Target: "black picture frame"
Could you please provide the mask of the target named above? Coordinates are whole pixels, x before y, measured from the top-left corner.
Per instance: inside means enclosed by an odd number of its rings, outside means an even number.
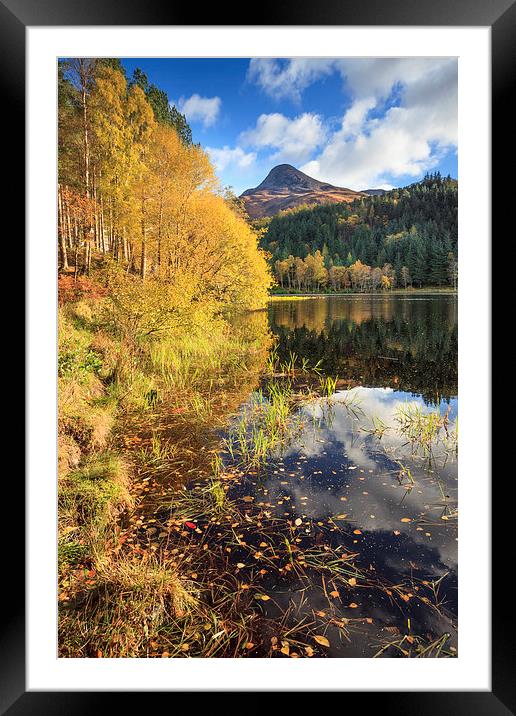
[[[365,0],[358,3],[347,0],[319,0],[315,3],[299,0],[263,0],[246,18],[241,5],[204,5],[201,13],[189,5],[177,5],[158,0],[0,0],[0,43],[2,96],[9,137],[4,143],[16,148],[16,160],[9,163],[10,181],[3,194],[5,207],[19,207],[16,232],[21,235],[24,226],[19,219],[25,212],[22,206],[25,165],[20,148],[25,145],[25,31],[27,26],[164,25],[263,25],[490,26],[492,35],[492,235],[499,236],[504,213],[511,205],[512,183],[504,180],[503,166],[514,165],[514,117],[509,111],[516,66],[516,4],[511,0]],[[492,690],[488,692],[367,692],[369,709],[375,701],[383,713],[410,714],[459,714],[500,716],[516,712],[513,621],[505,584],[507,569],[502,545],[512,543],[511,524],[504,509],[506,498],[503,489],[492,493],[493,514],[498,516],[493,534],[492,572],[494,589],[492,595]],[[24,495],[24,484],[19,470],[9,481],[9,504],[17,506],[14,526],[7,529],[7,541],[2,556],[7,604],[3,610],[4,621],[0,643],[0,712],[15,716],[26,714],[87,714],[103,700],[102,706],[121,708],[121,692],[27,692],[25,686],[24,542],[20,525]],[[364,693],[348,692],[342,706],[347,708],[364,697]],[[143,698],[148,699],[149,693],[130,693],[133,707],[144,708]],[[479,539],[486,537],[483,526]],[[202,14],[203,23],[196,22]]]

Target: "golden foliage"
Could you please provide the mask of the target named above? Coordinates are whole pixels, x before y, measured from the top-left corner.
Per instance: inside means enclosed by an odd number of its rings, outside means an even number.
[[[88,182],[79,177],[81,161],[65,163],[61,172],[60,245],[63,266],[69,267],[69,249],[75,248],[75,272],[81,253],[78,249],[84,247],[84,270],[88,272],[91,260],[86,244],[91,246],[93,234],[95,250],[114,258],[120,270],[109,272],[117,318],[134,332],[136,327],[153,332],[177,323],[196,305],[204,304],[208,311],[257,309],[263,307],[272,281],[265,256],[258,246],[258,237],[238,211],[224,198],[207,155],[200,146],[185,144],[172,126],[157,123],[152,109],[142,89],[134,84],[128,87],[125,77],[112,67],[97,62],[90,91],[87,96],[84,122],[77,116],[61,115],[60,132],[68,153],[81,152],[84,141],[88,143]],[[88,187],[88,216],[76,210],[81,193],[76,191],[73,206],[67,186]],[[145,281],[145,289],[136,283]]]

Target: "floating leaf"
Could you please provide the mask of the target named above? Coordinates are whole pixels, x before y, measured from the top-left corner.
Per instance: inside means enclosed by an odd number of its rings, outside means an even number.
[[[301,518],[297,518],[295,521],[295,525],[298,526],[300,526],[302,524],[302,520]]]
[[[314,638],[316,642],[322,646],[329,647],[330,647],[330,643],[328,639],[324,636],[320,635],[315,635]]]
[[[353,531],[353,534],[359,535],[362,534],[361,530],[357,529]]]
[[[237,568],[241,569],[245,567],[245,564],[240,562],[236,564]]]
[[[358,604],[357,604],[353,602],[348,605],[348,607],[353,609],[358,608]]]
[[[351,586],[355,586],[357,583],[357,582],[356,578],[353,577],[348,580],[348,584]]]
[[[404,517],[403,519],[402,517],[400,521],[404,523],[408,523],[411,522],[411,518]]]

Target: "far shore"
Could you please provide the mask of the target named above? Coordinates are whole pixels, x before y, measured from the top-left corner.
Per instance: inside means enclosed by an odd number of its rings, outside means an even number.
[[[269,300],[294,299],[329,297],[354,297],[359,296],[363,297],[367,296],[386,297],[393,295],[428,295],[435,294],[458,295],[458,291],[450,287],[425,287],[421,288],[394,289],[387,291],[365,292],[321,292],[303,293],[299,292],[285,293],[273,293],[269,294]]]

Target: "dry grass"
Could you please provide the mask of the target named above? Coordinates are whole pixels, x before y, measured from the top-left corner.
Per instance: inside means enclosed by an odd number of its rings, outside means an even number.
[[[239,405],[242,394],[253,390],[267,351],[266,318],[258,315],[255,328],[229,331],[223,322],[200,335],[171,335],[128,346],[102,326],[102,305],[83,301],[60,308],[59,440],[60,458],[59,485],[59,632],[60,656],[71,657],[224,656],[240,655],[249,639],[249,626],[256,614],[241,615],[231,575],[212,575],[202,587],[188,576],[196,559],[199,573],[207,553],[191,554],[184,560],[154,550],[140,538],[138,517],[152,510],[156,496],[144,486],[150,484],[161,494],[169,478],[189,474],[206,428]],[[224,494],[212,484],[210,499],[218,512],[223,509]]]
[[[195,605],[195,598],[179,577],[176,570],[152,556],[136,559],[126,555],[116,558],[111,555],[96,555],[93,569],[89,571],[92,578],[86,588],[69,597],[60,607],[60,655],[75,657],[146,657],[153,649],[152,644],[164,623],[180,618]]]

